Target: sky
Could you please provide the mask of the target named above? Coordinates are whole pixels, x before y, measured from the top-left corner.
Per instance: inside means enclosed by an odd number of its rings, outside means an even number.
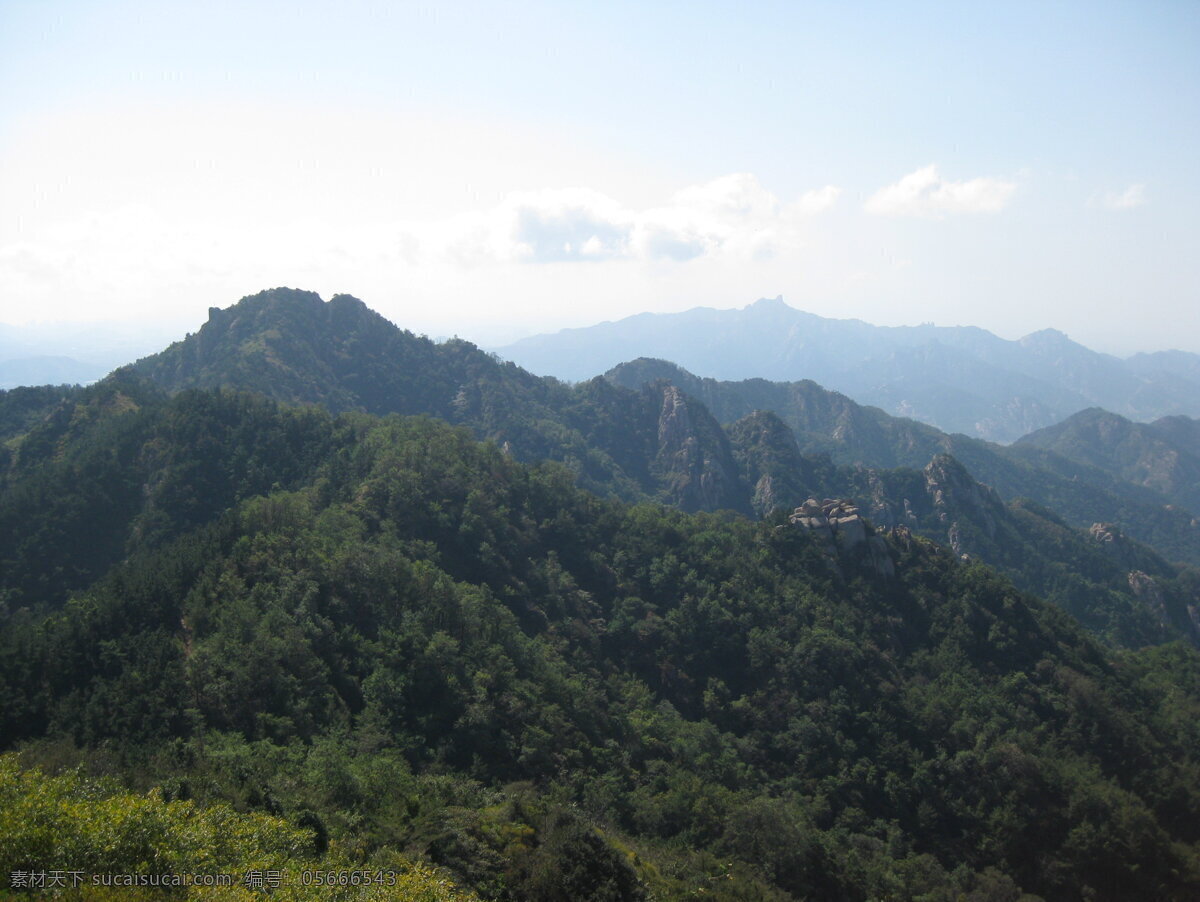
[[[1103,352],[1200,347],[1200,2],[927,3],[626,3],[180,2],[0,0],[0,325],[135,331],[152,343],[199,328],[209,309],[276,285],[355,295],[405,329],[496,346],[525,335],[652,311],[737,307],[778,294],[799,310],[881,324],[978,325],[1009,339],[1050,327]]]

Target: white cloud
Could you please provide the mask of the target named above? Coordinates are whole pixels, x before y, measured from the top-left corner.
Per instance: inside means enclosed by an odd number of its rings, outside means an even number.
[[[627,255],[633,222],[632,214],[604,194],[587,188],[513,193],[492,209],[472,211],[439,221],[409,222],[403,230],[427,255],[463,265],[495,263],[593,261],[619,259]]]
[[[416,210],[390,218],[372,217],[349,223],[323,211],[268,219],[226,215],[207,209],[200,216],[152,199],[120,203],[98,203],[0,235],[0,322],[25,322],[49,312],[68,318],[99,316],[149,317],[172,308],[205,309],[214,300],[235,298],[267,285],[295,284],[327,293],[345,291],[382,298],[457,284],[461,278],[484,278],[503,269],[507,284],[520,269],[536,280],[537,264],[634,262],[654,265],[652,278],[662,279],[684,262],[692,274],[711,266],[744,270],[746,264],[788,260],[813,237],[805,221],[834,205],[840,192],[833,185],[815,189],[786,204],[749,174],[737,173],[681,189],[660,205],[627,205],[602,192],[582,187],[513,193],[492,204],[445,217]],[[611,280],[622,267],[616,265],[595,278]]]
[[[735,173],[680,190],[663,206],[631,210],[605,194],[585,188],[555,189],[512,194],[495,207],[432,223],[409,223],[405,228],[432,257],[452,260],[456,264],[593,262],[627,260],[684,262],[704,256],[758,261],[801,243],[797,219],[826,211],[836,200],[840,190],[830,185],[804,194],[795,204],[786,207],[751,174]]]
[[[802,195],[793,206],[796,212],[802,215],[815,215],[831,209],[836,203],[841,193],[840,189],[832,185],[827,185],[819,189],[810,190]]]
[[[879,190],[866,201],[863,208],[870,214],[889,216],[939,217],[946,214],[971,213],[995,213],[1005,208],[1016,188],[1016,183],[993,178],[983,177],[962,181],[948,181],[941,178],[935,165],[930,164],[905,176],[895,183]]]
[[[1107,209],[1116,211],[1125,210],[1140,206],[1146,203],[1145,185],[1141,183],[1136,183],[1130,185],[1121,192],[1107,192],[1100,200],[1100,205]]]
[[[747,173],[735,173],[718,178],[702,185],[690,186],[676,193],[672,205],[724,219],[756,219],[769,218],[777,214],[780,206],[777,198],[762,187],[754,175]]]

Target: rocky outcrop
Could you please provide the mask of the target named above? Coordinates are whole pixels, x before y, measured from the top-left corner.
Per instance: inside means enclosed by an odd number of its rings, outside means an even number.
[[[964,560],[980,554],[986,558],[999,540],[1000,526],[1010,519],[1010,513],[997,492],[989,486],[977,481],[957,459],[947,453],[935,456],[923,471],[926,492],[930,498],[935,516],[946,528],[946,542]]]
[[[1107,552],[1116,548],[1124,538],[1114,524],[1097,522],[1089,528],[1089,534],[1093,540],[1102,546]]]
[[[1167,612],[1165,597],[1162,589],[1153,577],[1141,571],[1136,570],[1129,573],[1128,580],[1131,591],[1136,598],[1143,603],[1163,626],[1169,626],[1170,622]]]
[[[734,459],[744,484],[754,487],[750,503],[755,513],[763,517],[777,509],[790,509],[811,494],[811,484],[815,482],[812,464],[801,455],[792,431],[776,414],[768,411],[755,411],[727,427],[727,432]]]
[[[697,406],[695,417],[685,394],[675,386],[669,384],[662,386],[662,404],[657,428],[658,449],[653,468],[666,483],[670,502],[688,511],[744,508],[736,472],[725,434],[702,406]]]
[[[949,522],[957,516],[966,516],[990,538],[995,538],[997,527],[997,517],[1005,511],[1004,503],[994,489],[975,480],[961,463],[949,455],[941,454],[934,457],[923,471],[927,490],[940,519],[944,522]]]
[[[827,554],[835,558],[860,559],[881,577],[890,578],[894,576],[895,566],[886,543],[861,516],[857,507],[850,501],[835,499],[818,500],[810,498],[794,511],[789,520],[794,525],[814,533],[822,543]]]
[[[780,500],[776,489],[774,477],[770,474],[764,474],[755,483],[753,496],[750,502],[756,511],[771,511],[779,506]]]

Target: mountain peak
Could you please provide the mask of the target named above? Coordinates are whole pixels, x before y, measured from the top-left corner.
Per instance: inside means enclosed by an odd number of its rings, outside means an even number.
[[[761,298],[754,302],[748,305],[745,309],[759,312],[782,311],[789,311],[793,309],[784,301],[782,294],[772,298]]]
[[[311,306],[324,303],[317,292],[281,286],[261,291],[244,297],[239,301],[238,305],[254,306],[270,304],[284,304],[302,306]]]
[[[344,307],[350,309],[358,309],[369,310],[370,308],[360,299],[352,295],[343,293],[339,293],[332,296],[328,303],[332,306],[337,307]]]
[[[1020,344],[1026,347],[1035,346],[1047,347],[1074,344],[1067,334],[1054,328],[1046,328],[1029,334],[1020,339]]]

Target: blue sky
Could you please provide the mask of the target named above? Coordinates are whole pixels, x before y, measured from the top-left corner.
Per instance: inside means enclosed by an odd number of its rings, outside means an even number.
[[[803,310],[882,323],[974,324],[1011,338],[1048,326],[1115,354],[1174,346],[1200,352],[1200,174],[1200,3],[922,4],[597,4],[0,2],[0,322],[130,320],[165,329],[195,328],[211,306],[278,284],[356,294],[404,327],[495,344],[527,333],[655,310],[737,306],[778,293]]]

